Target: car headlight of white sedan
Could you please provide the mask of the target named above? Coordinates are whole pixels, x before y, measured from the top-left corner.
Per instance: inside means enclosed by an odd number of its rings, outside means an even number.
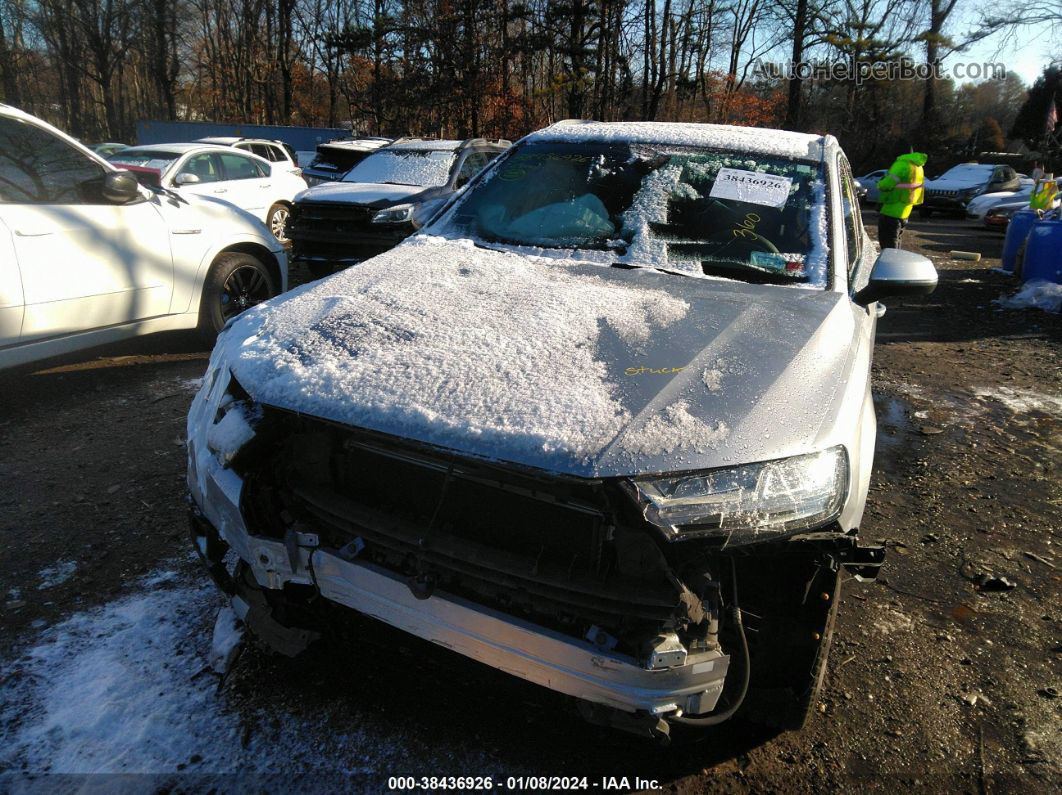
[[[798,530],[824,525],[839,515],[847,495],[849,475],[847,455],[842,445],[819,452],[773,461],[663,478],[629,481],[629,489],[641,507],[646,520],[660,529],[670,541],[704,536],[725,539],[729,545],[765,540]]]

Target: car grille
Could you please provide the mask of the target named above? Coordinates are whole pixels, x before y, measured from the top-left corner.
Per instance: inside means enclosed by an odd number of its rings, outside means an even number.
[[[605,483],[536,477],[497,465],[399,446],[315,420],[278,412],[286,440],[267,467],[247,476],[245,511],[254,532],[278,535],[286,531],[277,519],[284,515],[320,536],[322,545],[342,551],[356,549],[358,555],[426,587],[438,588],[581,637],[592,623],[617,633],[636,632],[640,635],[673,619],[681,599],[654,542],[643,527],[624,527],[616,522]]]
[[[369,231],[372,218],[376,211],[370,208],[351,204],[298,202],[293,208],[289,221],[289,235],[293,238],[327,239],[335,237],[349,238],[349,236]]]
[[[959,195],[959,191],[955,190],[941,190],[931,189],[926,191],[927,195],[932,198],[957,198]]]

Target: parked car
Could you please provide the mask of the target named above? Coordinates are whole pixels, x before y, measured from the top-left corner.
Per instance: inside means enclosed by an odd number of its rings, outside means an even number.
[[[1019,211],[1028,208],[1030,204],[1031,188],[1028,192],[1022,191],[1015,194],[1011,199],[995,204],[984,212],[981,220],[986,227],[1005,232],[1014,214]],[[1062,202],[1057,198],[1053,204],[1053,208],[1057,208]],[[1062,189],[1062,177],[1057,180],[1061,191]]]
[[[878,169],[858,178],[856,181],[857,185],[866,189],[866,202],[877,203],[879,198],[877,183],[888,173],[886,169]]]
[[[999,205],[1022,201],[1028,204],[1032,191],[1032,184],[1027,187],[1023,186],[1015,191],[1001,191],[983,194],[974,198],[966,206],[966,217],[975,220],[983,220],[987,212]]]
[[[211,338],[233,315],[286,289],[287,261],[282,247],[256,218],[214,198],[180,197],[165,189],[148,190],[129,173],[118,169],[57,129],[15,108],[0,105],[0,367],[7,367],[155,331],[198,328]]]
[[[198,139],[195,143],[210,144],[230,147],[251,153],[281,167],[286,167],[294,174],[301,175],[301,169],[298,159],[298,155],[294,148],[280,140],[275,140],[241,137],[225,137],[219,136]]]
[[[101,143],[95,144],[90,147],[95,153],[103,157],[107,157],[128,148],[126,144],[110,142],[111,143]]]
[[[972,199],[985,193],[1020,190],[1021,183],[1015,170],[1011,166],[986,164],[968,163],[952,167],[938,178],[926,180],[923,203],[918,209],[922,217],[929,217],[936,211],[941,211],[965,214],[966,207]]]
[[[342,179],[352,168],[378,149],[390,143],[393,139],[378,137],[368,137],[359,139],[334,141],[317,145],[314,160],[302,171],[309,186],[312,187],[323,182],[330,182]]]
[[[292,213],[289,234],[292,241],[292,261],[305,264],[314,276],[319,278],[336,270],[365,260],[392,247],[414,232],[421,222],[417,212],[424,206],[435,207],[465,185],[495,157],[511,145],[508,141],[477,138],[464,141],[405,138],[381,148],[360,162],[339,181],[316,186],[297,197]]]
[[[671,725],[712,726],[734,716],[798,727],[819,702],[843,571],[873,579],[885,550],[858,544],[877,431],[869,372],[880,300],[932,291],[938,278],[929,260],[891,248],[878,255],[863,228],[846,159],[834,137],[699,124],[567,122],[530,135],[514,146],[412,239],[381,255],[239,318],[223,334],[190,412],[187,433],[195,547],[251,632],[286,654],[295,655],[327,629],[338,603],[507,672],[580,699],[585,717],[647,736],[666,736]]]
[[[212,196],[229,202],[261,218],[277,239],[286,243],[285,229],[294,197],[306,188],[305,179],[292,172],[289,161],[272,163],[249,152],[235,152],[231,147],[196,143],[136,145],[109,157],[111,162],[135,172],[142,180],[187,195]]]

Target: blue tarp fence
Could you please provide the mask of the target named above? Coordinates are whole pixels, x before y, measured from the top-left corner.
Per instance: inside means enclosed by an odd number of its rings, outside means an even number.
[[[242,124],[227,124],[203,122],[157,121],[139,121],[136,126],[136,143],[141,144],[181,143],[194,141],[202,137],[225,136],[253,137],[284,141],[298,151],[313,151],[319,143],[323,143],[339,138],[350,138],[350,131],[340,128],[320,128]]]

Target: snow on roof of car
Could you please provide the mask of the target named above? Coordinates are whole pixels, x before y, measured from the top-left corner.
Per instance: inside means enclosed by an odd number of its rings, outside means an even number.
[[[243,314],[219,339],[214,362],[227,361],[237,379],[257,401],[350,425],[455,449],[472,435],[482,455],[549,469],[587,469],[592,455],[610,443],[633,419],[596,345],[603,328],[635,348],[684,319],[691,305],[662,289],[619,283],[567,267],[564,262],[477,248],[472,242],[421,236],[369,261]],[[721,425],[691,436],[681,432],[704,424],[682,411],[640,429],[631,440],[635,453],[650,454],[701,443],[717,444],[727,432]],[[548,392],[551,401],[537,399]]]
[[[221,146],[216,144],[202,143],[165,143],[161,144],[152,144],[133,146],[124,150],[119,154],[130,154],[140,151],[149,151],[166,152],[176,154],[183,154],[190,151],[201,150],[231,149],[229,147]]]
[[[605,122],[573,120],[559,122],[529,135],[525,140],[570,142],[597,141],[623,143],[669,144],[731,151],[754,152],[798,159],[820,160],[825,147],[832,142],[833,137],[771,129],[710,124],[663,122]]]
[[[451,140],[423,139],[416,138],[412,139],[400,139],[386,146],[389,149],[408,149],[417,150],[450,151],[456,150],[463,144],[463,140]]]
[[[245,140],[259,140],[257,139],[244,139],[240,137],[230,136],[220,136],[218,137],[207,137],[196,139],[197,143],[215,144],[224,145],[230,145]]]

